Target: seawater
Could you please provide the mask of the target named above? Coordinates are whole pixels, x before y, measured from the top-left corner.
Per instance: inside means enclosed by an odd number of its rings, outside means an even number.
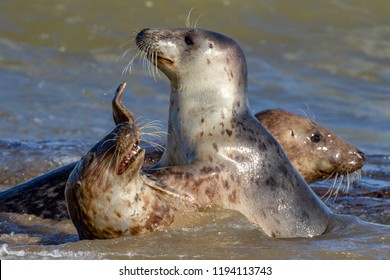
[[[220,32],[236,40],[242,47],[247,57],[249,86],[248,93],[253,112],[271,108],[281,108],[311,117],[366,153],[368,160],[359,182],[350,185],[349,194],[328,198],[326,202],[335,212],[353,214],[364,220],[381,224],[390,224],[389,196],[390,180],[390,43],[390,9],[386,0],[374,1],[295,1],[171,1],[169,5],[161,1],[61,1],[42,0],[29,2],[17,0],[0,2],[0,142],[23,143],[20,147],[7,148],[1,145],[0,170],[2,174],[0,184],[5,188],[75,159],[88,150],[90,146],[113,128],[110,103],[113,93],[120,82],[128,81],[123,103],[137,116],[145,121],[158,119],[165,126],[168,118],[169,84],[163,74],[152,76],[141,62],[134,65],[129,73],[122,72],[135,53],[134,36],[141,29],[147,27],[184,27],[190,10],[190,25]],[[0,217],[0,255],[2,259],[209,259],[390,259],[390,234],[387,228],[375,225],[362,228],[351,226],[330,234],[314,238],[281,240],[268,238],[257,228],[236,212],[216,209],[179,218],[173,227],[157,233],[111,240],[79,241],[73,226],[69,221],[55,221],[43,220],[33,216],[2,213]],[[330,187],[334,183],[330,181],[315,184],[313,188]]]

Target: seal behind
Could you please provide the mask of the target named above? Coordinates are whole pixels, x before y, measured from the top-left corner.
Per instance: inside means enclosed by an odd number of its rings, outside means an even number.
[[[281,145],[293,165],[308,184],[317,181],[350,174],[362,168],[365,162],[365,157],[364,153],[323,126],[306,117],[302,116],[280,109],[275,109],[271,110],[267,110],[256,113],[255,117],[265,126]]]

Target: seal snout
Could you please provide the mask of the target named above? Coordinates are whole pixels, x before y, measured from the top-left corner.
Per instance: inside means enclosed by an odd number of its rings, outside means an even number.
[[[145,28],[139,32],[136,37],[136,43],[139,48],[140,46],[140,44],[144,41],[145,35],[145,33],[149,30],[151,29],[149,28]]]
[[[349,163],[348,161],[350,171],[354,171],[361,168],[365,163],[366,159],[365,153],[358,149],[357,150],[353,152],[349,152],[350,156],[348,157],[350,158]]]
[[[174,62],[171,56],[172,52],[172,46],[176,43],[171,39],[174,38],[172,30],[165,30],[145,28],[138,33],[136,37],[136,44],[138,48],[146,54],[146,58],[153,64],[163,70],[159,67],[170,67]]]

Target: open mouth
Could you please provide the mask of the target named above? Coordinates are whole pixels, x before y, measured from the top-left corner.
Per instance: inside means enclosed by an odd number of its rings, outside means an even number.
[[[123,158],[118,166],[117,173],[117,175],[119,175],[123,174],[126,170],[135,160],[142,150],[141,147],[136,144],[134,144],[131,149],[129,153],[124,156],[126,157]]]

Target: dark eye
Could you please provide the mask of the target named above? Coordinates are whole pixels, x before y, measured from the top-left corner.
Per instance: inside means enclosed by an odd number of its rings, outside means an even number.
[[[294,131],[292,129],[291,131],[291,136],[294,137],[295,135]]]
[[[213,44],[211,43],[209,43],[209,48],[213,48]]]
[[[319,134],[312,134],[312,136],[310,138],[311,141],[315,143],[316,143],[320,142],[321,138],[321,135]]]
[[[188,45],[193,45],[194,43],[193,39],[189,36],[187,36],[189,35],[185,36],[185,43]]]

